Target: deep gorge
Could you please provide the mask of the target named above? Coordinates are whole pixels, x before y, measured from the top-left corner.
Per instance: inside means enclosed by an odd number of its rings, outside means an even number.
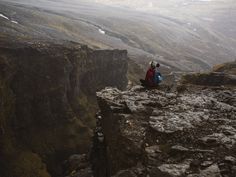
[[[63,44],[47,43],[43,41],[35,41],[30,44],[22,42],[1,41],[0,46],[0,107],[1,111],[0,116],[0,124],[1,128],[0,137],[0,165],[1,177],[24,177],[29,176],[36,177],[61,176],[63,171],[60,164],[71,155],[77,153],[86,153],[91,145],[92,130],[95,126],[95,120],[94,116],[97,110],[97,106],[95,92],[107,86],[111,86],[123,89],[127,86],[126,71],[127,73],[127,51],[123,50],[93,50],[83,45],[68,42]]]

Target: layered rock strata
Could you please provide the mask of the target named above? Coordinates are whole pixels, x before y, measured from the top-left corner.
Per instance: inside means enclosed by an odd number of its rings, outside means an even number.
[[[7,41],[1,40],[0,45],[0,134],[0,176],[5,177],[28,177],[32,176],[37,177],[41,177],[58,176],[62,174],[61,164],[70,154],[87,152],[91,142],[92,133],[91,128],[95,126],[95,120],[93,115],[97,110],[95,92],[103,88],[108,85],[124,89],[127,84],[126,74],[127,70],[127,51],[117,50],[93,50],[85,46],[79,44],[66,42],[62,44],[49,43],[44,41],[26,42]]]

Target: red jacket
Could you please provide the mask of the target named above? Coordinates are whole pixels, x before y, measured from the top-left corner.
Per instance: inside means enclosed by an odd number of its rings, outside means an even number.
[[[155,69],[149,68],[146,74],[146,76],[145,80],[149,87],[150,86],[154,86],[155,85],[154,80],[155,73]]]

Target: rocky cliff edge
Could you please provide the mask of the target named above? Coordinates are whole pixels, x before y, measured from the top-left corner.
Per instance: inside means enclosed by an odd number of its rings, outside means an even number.
[[[184,84],[172,88],[160,87],[156,89],[149,90],[136,86],[127,91],[121,91],[115,88],[107,88],[97,93],[98,102],[101,110],[100,115],[98,131],[104,138],[106,149],[104,156],[106,156],[104,164],[110,164],[105,171],[116,177],[218,177],[222,176],[235,177],[236,171],[236,92],[235,85],[225,86],[188,85]],[[95,173],[95,177],[106,176],[98,171],[104,167],[100,166]]]

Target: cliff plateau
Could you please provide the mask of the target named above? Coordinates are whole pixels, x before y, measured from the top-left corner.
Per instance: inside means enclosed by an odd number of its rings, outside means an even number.
[[[184,77],[183,81],[175,86],[169,86],[161,85],[156,89],[152,89],[148,90],[140,86],[136,86],[127,91],[121,91],[115,88],[107,88],[97,93],[97,97],[99,105],[101,111],[98,117],[98,126],[95,132],[98,140],[95,143],[93,165],[94,163],[94,177],[101,177],[109,176],[118,177],[227,177],[235,177],[236,171],[236,101],[235,76],[215,72],[206,74],[196,74]],[[222,78],[228,78],[227,82],[220,82]],[[215,81],[218,80],[218,85]]]

